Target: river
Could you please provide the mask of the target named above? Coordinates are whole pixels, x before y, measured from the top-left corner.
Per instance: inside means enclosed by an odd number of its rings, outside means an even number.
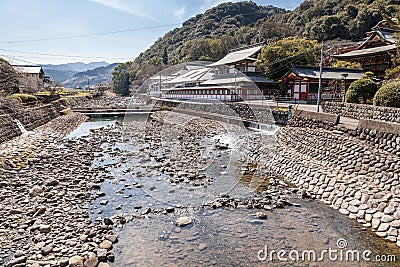
[[[187,181],[180,177],[173,176],[180,181],[172,181],[168,172],[159,171],[157,159],[162,161],[170,151],[170,146],[155,146],[144,132],[131,138],[121,138],[120,142],[103,143],[103,150],[93,162],[93,166],[104,166],[104,172],[99,175],[105,178],[100,190],[92,192],[99,197],[88,208],[92,221],[106,217],[116,220],[124,219],[116,230],[119,236],[119,241],[114,247],[115,261],[111,266],[321,266],[398,266],[394,263],[373,261],[380,254],[384,260],[389,254],[400,258],[399,249],[393,244],[378,238],[372,232],[346,216],[315,200],[304,199],[289,185],[276,179],[274,184],[270,182],[266,185],[260,184],[255,188],[249,183],[247,175],[253,175],[251,167],[244,168],[241,159],[232,157],[231,149],[221,150],[204,143],[210,140],[210,135],[206,135],[198,142],[204,148],[198,160],[207,166],[208,171],[203,179]],[[86,122],[67,138],[77,138],[93,134],[93,129],[102,129],[106,126],[117,128],[121,121],[116,119],[100,119]],[[268,198],[291,203],[281,208],[271,202],[271,209],[249,208],[245,199]],[[209,205],[214,199],[228,196],[239,200],[239,205],[217,207]],[[184,227],[175,226],[176,219],[182,216],[193,218],[193,223]],[[300,255],[305,251],[315,251],[316,259],[296,259],[297,251]],[[347,262],[345,256],[348,251],[357,252],[360,260]],[[276,251],[280,250],[287,252],[279,258]],[[255,216],[256,212],[266,213],[263,218]],[[331,258],[321,252],[332,250]],[[143,117],[138,116],[135,120],[143,122]],[[224,136],[227,131],[221,131],[218,136]],[[230,173],[227,167],[236,165]],[[206,161],[212,157],[212,164]],[[179,153],[187,153],[184,149]],[[174,136],[179,140],[180,136]]]

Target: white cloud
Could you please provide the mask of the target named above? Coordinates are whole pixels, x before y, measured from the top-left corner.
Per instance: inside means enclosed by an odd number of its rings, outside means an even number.
[[[174,12],[174,17],[179,20],[183,19],[186,13],[186,6],[182,6],[182,7]]]
[[[152,17],[148,15],[144,12],[136,5],[131,1],[121,0],[88,0],[105,6],[111,8],[127,13],[135,15],[141,17],[148,18],[154,20]]]

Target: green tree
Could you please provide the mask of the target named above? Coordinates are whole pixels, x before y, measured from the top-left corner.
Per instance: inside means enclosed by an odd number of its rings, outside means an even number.
[[[112,83],[112,88],[114,93],[119,94],[123,96],[128,96],[130,92],[130,80],[131,76],[130,69],[130,65],[128,61],[127,63],[123,63],[115,67],[113,74]]]
[[[7,96],[19,92],[19,85],[18,74],[10,64],[5,60],[1,58],[0,59],[0,95]]]
[[[377,92],[374,97],[374,105],[380,106],[393,107],[400,108],[400,81],[395,81],[397,82],[392,82],[385,85],[380,88]]]
[[[320,54],[320,46],[316,40],[311,40],[295,37],[288,37],[265,46],[261,52],[256,63],[259,67],[263,69],[265,73],[269,78],[276,79],[280,78],[287,72],[288,72],[293,64],[304,65],[315,65],[318,61]]]
[[[362,103],[365,104],[367,103],[367,100],[373,99],[374,96],[378,89],[378,87],[376,83],[371,79],[367,76],[364,76],[364,77],[356,81],[355,81],[349,86],[348,93],[353,92],[350,94],[356,94],[351,96],[351,99],[355,98],[362,99]],[[346,95],[346,99],[348,99],[347,94]]]
[[[163,63],[164,65],[168,65],[169,61],[167,47],[164,48],[163,57]]]

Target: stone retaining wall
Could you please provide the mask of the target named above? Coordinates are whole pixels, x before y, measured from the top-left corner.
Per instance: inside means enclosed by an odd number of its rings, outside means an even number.
[[[272,124],[277,123],[282,125],[286,125],[287,123],[288,114],[287,111],[281,110],[272,110],[269,106],[255,105],[249,105],[245,103],[238,103],[206,102],[200,103],[202,102],[177,101],[171,100],[162,100],[158,99],[153,101],[153,105],[156,107],[166,108],[170,109],[193,110],[199,112],[203,112],[214,113],[223,115],[227,116],[238,117],[244,119],[266,124]]]
[[[379,236],[393,242],[400,246],[400,157],[387,150],[385,146],[381,147],[339,131],[331,131],[323,129],[302,127],[288,127],[281,128],[278,137],[278,155],[272,166],[272,171],[305,191],[304,195],[318,199],[342,213],[359,222],[365,227],[369,227]],[[393,136],[386,133],[386,138],[382,136],[382,140],[389,140],[389,136]]]
[[[54,103],[32,108],[26,108],[14,110],[9,110],[7,115],[0,115],[0,124],[1,128],[0,135],[0,143],[11,139],[22,134],[22,133],[17,124],[16,120],[20,121],[26,130],[30,131],[40,126],[61,115],[61,111],[67,108],[59,101],[52,102]]]
[[[16,122],[10,115],[6,114],[7,115],[0,115],[0,143],[1,143],[16,137],[22,134],[22,133],[18,126]]]
[[[339,116],[331,114],[313,112],[301,110],[296,110],[292,113],[291,118],[288,122],[288,125],[295,127],[302,127],[315,128],[319,129],[320,128],[324,129],[331,130],[337,129],[337,125],[339,121]]]
[[[400,124],[394,123],[385,122],[369,120],[361,119],[359,123],[358,127],[356,131],[356,135],[361,139],[376,147],[384,150],[395,155],[400,156]]]
[[[327,102],[322,105],[324,112],[335,114],[356,119],[364,119],[379,120],[391,122],[395,122],[400,123],[400,109],[398,108],[380,107],[369,105],[356,104],[346,103],[337,103]]]

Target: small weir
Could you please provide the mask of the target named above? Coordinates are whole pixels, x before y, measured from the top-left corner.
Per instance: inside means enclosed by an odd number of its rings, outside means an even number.
[[[16,124],[20,130],[22,134],[24,134],[28,132],[25,128],[23,124],[17,119],[13,120],[17,123]]]
[[[277,132],[279,127],[278,127],[274,125],[264,124],[256,122],[247,122],[247,128],[265,133],[267,133],[273,135]]]

